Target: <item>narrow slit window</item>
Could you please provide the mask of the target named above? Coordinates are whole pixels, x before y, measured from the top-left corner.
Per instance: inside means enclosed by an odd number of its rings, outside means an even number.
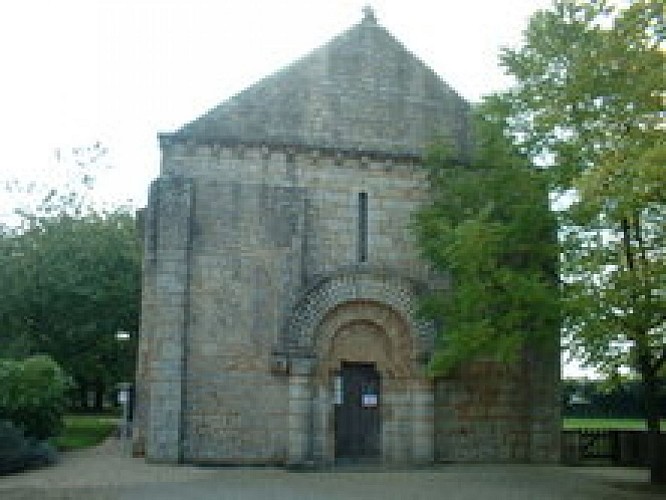
[[[366,192],[360,192],[358,198],[358,258],[359,262],[367,262],[368,258],[368,196]]]

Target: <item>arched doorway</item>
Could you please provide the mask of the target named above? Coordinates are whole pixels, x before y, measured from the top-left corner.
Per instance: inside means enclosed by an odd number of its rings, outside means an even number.
[[[327,313],[317,329],[315,350],[317,362],[314,378],[315,391],[321,404],[317,405],[314,417],[316,424],[313,432],[320,437],[320,448],[314,452],[328,462],[352,462],[373,460],[385,462],[412,462],[429,460],[418,457],[431,456],[432,440],[431,393],[430,383],[418,362],[409,325],[400,314],[387,305],[371,301],[353,300],[339,305]]]
[[[329,371],[333,373],[334,425],[334,454],[337,462],[379,459],[381,455],[381,403],[381,374],[379,369],[386,370],[390,363],[392,347],[381,318],[375,315],[377,307],[366,303],[349,303],[330,314],[342,317],[343,324],[339,324],[334,318],[327,317],[328,322],[333,320],[334,336],[326,341],[329,343],[321,361],[328,361]],[[367,319],[374,316],[376,322]],[[321,328],[327,328],[326,320]]]
[[[434,456],[433,424],[434,400],[432,382],[427,375],[425,366],[432,344],[432,325],[421,321],[414,315],[415,290],[412,283],[396,277],[360,273],[352,275],[341,275],[324,280],[303,297],[286,322],[281,339],[287,358],[289,382],[287,463],[296,465],[306,463],[333,463],[342,456],[371,456],[385,463],[430,463]],[[356,405],[364,405],[375,412],[374,420],[365,424],[374,431],[378,438],[355,449],[350,445],[336,445],[336,437],[347,431],[348,439],[358,439],[359,433],[336,425],[336,386],[342,388],[340,375],[364,378],[357,384]]]

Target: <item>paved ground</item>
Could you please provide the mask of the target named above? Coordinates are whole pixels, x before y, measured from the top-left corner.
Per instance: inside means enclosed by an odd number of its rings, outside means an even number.
[[[150,465],[141,460],[124,457],[116,440],[110,440],[98,448],[64,454],[60,464],[40,470],[0,477],[0,500],[134,500],[163,500],[254,499],[269,500],[336,499],[427,500],[431,499],[476,500],[592,500],[639,500],[666,499],[666,491],[649,492],[647,486],[647,471],[633,469],[603,468],[571,468],[555,466],[479,465],[445,465],[413,471],[381,471],[370,469],[344,469],[334,472],[292,472],[274,468],[203,468],[192,466]]]

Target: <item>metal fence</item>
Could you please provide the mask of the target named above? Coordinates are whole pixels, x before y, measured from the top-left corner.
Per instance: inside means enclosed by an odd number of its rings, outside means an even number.
[[[573,465],[587,465],[598,464],[624,466],[639,466],[644,467],[649,465],[648,438],[648,431],[634,430],[567,430],[562,432],[562,463]]]

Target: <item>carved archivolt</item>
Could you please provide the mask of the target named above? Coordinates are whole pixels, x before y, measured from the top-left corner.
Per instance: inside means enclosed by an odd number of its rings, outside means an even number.
[[[394,311],[385,305],[374,302],[362,301],[352,301],[340,305],[328,313],[318,329],[315,348],[318,361],[318,375],[325,377],[330,373],[339,369],[343,361],[356,362],[373,362],[383,376],[391,378],[405,378],[414,375],[416,354],[414,343],[409,332],[409,325]]]
[[[279,349],[290,357],[311,356],[321,360],[341,356],[345,345],[350,345],[353,331],[361,344],[361,336],[366,337],[383,335],[388,338],[384,341],[376,340],[386,347],[386,360],[391,359],[392,371],[402,375],[413,362],[404,360],[416,360],[420,363],[427,359],[432,349],[434,335],[432,325],[415,317],[416,297],[413,283],[403,278],[365,273],[337,276],[324,280],[307,292],[297,305],[284,327]]]

